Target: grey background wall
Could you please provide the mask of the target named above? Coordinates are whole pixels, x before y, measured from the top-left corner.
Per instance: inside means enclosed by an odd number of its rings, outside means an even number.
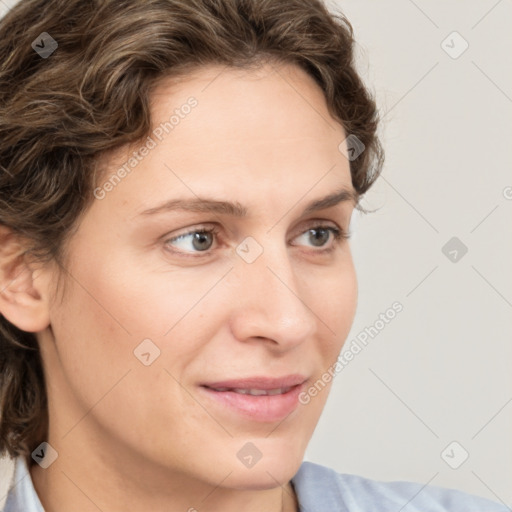
[[[352,244],[360,285],[358,311],[346,348],[356,339],[361,348],[335,378],[332,393],[306,454],[307,459],[333,467],[340,472],[355,473],[382,480],[411,480],[465,490],[512,506],[512,341],[512,172],[512,53],[512,3],[508,0],[473,0],[469,1],[423,0],[332,0],[329,5],[344,12],[353,24],[358,45],[358,66],[377,96],[383,121],[382,136],[388,159],[382,176],[363,204],[376,212],[357,218]],[[379,317],[398,301],[404,309],[382,327]],[[16,2],[0,0],[0,15]],[[9,469],[6,460],[0,464],[0,475]]]
[[[360,284],[358,312],[346,346],[398,300],[404,309],[382,328],[336,377],[328,404],[307,452],[308,458],[343,471],[385,480],[407,479],[461,489],[512,505],[512,271],[512,151],[512,32],[512,4],[508,1],[478,1],[340,0],[329,4],[342,10],[353,24],[359,45],[359,65],[376,94],[384,123],[382,135],[388,158],[381,179],[367,195],[366,206],[377,211],[358,219],[352,244]],[[457,240],[442,250],[454,236]]]

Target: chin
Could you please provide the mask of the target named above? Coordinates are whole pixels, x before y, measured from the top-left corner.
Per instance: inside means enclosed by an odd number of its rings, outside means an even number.
[[[229,479],[226,480],[226,485],[233,489],[240,490],[267,490],[286,485],[293,477],[300,466],[300,462],[293,470],[283,470],[283,468],[263,468],[258,469],[254,468],[250,470],[238,469],[230,475]]]
[[[251,467],[246,467],[241,463],[234,466],[233,471],[226,483],[230,487],[234,489],[259,490],[271,489],[289,482],[297,472],[302,462],[303,457],[302,453],[292,453],[288,450],[281,450],[277,449],[275,452],[267,455],[262,455],[261,459]]]

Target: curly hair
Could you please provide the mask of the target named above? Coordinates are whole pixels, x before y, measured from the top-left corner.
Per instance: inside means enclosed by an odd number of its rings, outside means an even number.
[[[375,103],[355,68],[353,28],[342,13],[330,11],[320,0],[22,0],[0,22],[0,225],[25,241],[25,250],[43,261],[63,261],[65,243],[94,199],[93,190],[99,157],[116,148],[142,140],[151,132],[150,94],[159,79],[171,76],[182,76],[205,65],[215,64],[246,69],[266,61],[295,64],[311,75],[323,91],[330,114],[343,125],[346,133],[356,136],[366,148],[350,165],[353,186],[360,198],[380,174],[384,158],[377,132],[379,118]],[[20,330],[0,315],[0,454],[8,453],[12,457],[29,454],[48,434],[48,407],[43,367],[35,335]],[[49,55],[38,54],[35,44],[44,38],[54,51]]]

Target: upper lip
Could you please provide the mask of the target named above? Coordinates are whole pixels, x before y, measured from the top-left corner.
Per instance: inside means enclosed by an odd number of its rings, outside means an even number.
[[[301,384],[307,380],[307,378],[298,374],[294,374],[276,378],[274,377],[257,376],[253,377],[204,383],[201,385],[211,388],[220,389],[218,388],[249,389],[270,390],[275,389],[291,387]]]

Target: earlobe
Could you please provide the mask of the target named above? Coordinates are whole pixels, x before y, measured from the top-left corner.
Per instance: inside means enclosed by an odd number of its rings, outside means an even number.
[[[8,228],[0,225],[0,313],[11,323],[22,331],[31,332],[38,332],[43,330],[49,325],[48,292],[46,288],[42,268],[36,268],[35,262],[30,262],[27,256],[26,251],[19,237]]]

